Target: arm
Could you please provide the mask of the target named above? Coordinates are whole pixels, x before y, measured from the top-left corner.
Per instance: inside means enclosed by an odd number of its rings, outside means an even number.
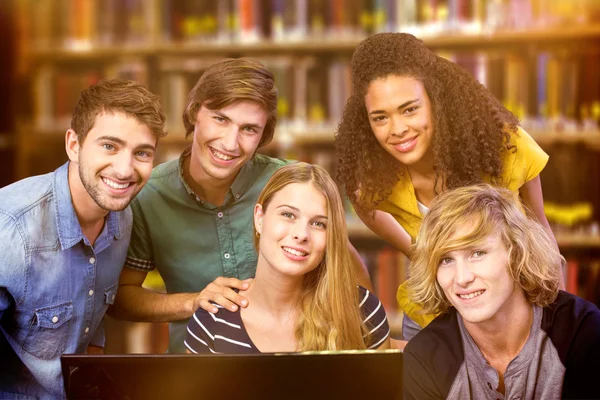
[[[247,307],[247,300],[235,292],[232,288],[243,290],[248,287],[248,282],[232,278],[219,277],[199,293],[183,293],[169,294],[159,293],[141,287],[148,272],[140,271],[125,267],[122,271],[119,282],[119,286],[115,303],[109,310],[109,314],[115,318],[136,321],[159,322],[166,322],[189,319],[198,308],[202,308],[210,312],[217,312],[217,308],[210,304],[211,301],[230,309],[235,310],[238,306]]]
[[[406,255],[410,256],[411,237],[401,225],[396,220],[391,214],[378,210],[372,211],[357,211],[357,214],[362,221],[378,236]]]
[[[90,344],[87,348],[86,353],[89,354],[96,355],[100,354],[104,354],[104,348],[102,347],[91,345]]]
[[[410,400],[440,400],[446,398],[435,391],[437,387],[436,380],[432,377],[427,369],[418,358],[416,354],[411,351],[410,343],[404,351],[403,386],[403,398]]]
[[[408,341],[403,340],[399,340],[391,338],[390,341],[390,348],[395,349],[402,350],[402,352],[405,348],[408,342]]]
[[[367,268],[359,254],[352,244],[348,240],[348,248],[351,256],[353,260],[353,267],[355,268],[357,280],[357,284],[361,285],[371,291],[373,291],[373,288]]]
[[[566,369],[563,384],[562,398],[583,398],[587,399],[596,398],[600,398],[600,385],[598,385],[598,371],[600,371],[600,311],[597,309],[588,313],[577,330],[577,334],[570,346],[570,350],[566,360]]]
[[[214,339],[217,332],[212,324],[214,320],[210,318],[207,319],[208,314],[203,310],[198,310],[188,322],[184,344],[186,348],[186,353],[193,354],[216,353],[215,348]]]
[[[377,350],[384,350],[391,349],[391,341],[392,339],[388,336],[382,344],[378,347],[377,346]]]
[[[543,196],[540,177],[538,176],[526,182],[519,190],[519,194],[523,202],[533,213],[538,222],[545,228],[549,235],[554,241],[558,249],[558,246],[554,234],[549,224],[544,211]],[[560,289],[564,290],[565,286],[563,277],[564,271],[561,271],[560,277],[559,288]]]
[[[11,218],[0,212],[0,320],[2,319],[4,312],[13,308],[15,303],[19,302],[25,294],[25,272],[27,268],[26,249],[25,241],[15,223]]]

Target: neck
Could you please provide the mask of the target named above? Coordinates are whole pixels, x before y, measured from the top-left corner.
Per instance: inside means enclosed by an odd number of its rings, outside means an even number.
[[[427,152],[420,161],[416,163],[411,165],[407,165],[406,167],[412,179],[424,179],[431,180],[432,184],[435,176],[434,161],[433,156],[431,152]]]
[[[256,271],[256,275],[250,287],[243,296],[248,297],[249,304],[264,310],[272,315],[276,317],[287,318],[298,308],[298,304],[303,288],[303,276],[296,277],[292,277],[278,273],[271,267],[268,264],[259,253],[259,260]]]
[[[533,310],[532,306],[526,299],[521,290],[513,295],[513,300],[509,306],[507,311],[498,313],[493,319],[485,322],[472,324],[465,321],[465,327],[486,359],[491,363],[497,360],[506,360],[509,362],[518,355],[528,339],[533,323]]]
[[[105,218],[108,212],[97,205],[84,187],[78,172],[78,165],[70,161],[68,169],[68,180],[72,203],[83,233],[91,244],[93,244],[103,227]]]
[[[198,196],[202,199],[210,203],[218,206],[222,204],[228,191],[233,183],[235,177],[228,180],[223,180],[214,178],[208,175],[198,161],[197,155],[195,153],[195,147],[192,147],[191,154],[184,160],[183,169],[183,174],[187,184],[194,192]]]

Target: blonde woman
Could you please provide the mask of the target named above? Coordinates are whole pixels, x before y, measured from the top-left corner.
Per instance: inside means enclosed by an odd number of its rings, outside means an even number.
[[[189,353],[252,353],[389,348],[389,328],[384,310],[379,300],[365,288],[358,286],[347,245],[347,232],[342,201],[335,183],[323,168],[305,163],[295,163],[283,167],[274,174],[260,194],[254,212],[255,246],[258,252],[256,275],[242,295],[248,299],[248,307],[233,311],[220,307],[215,315],[199,308],[188,324],[185,345]]]
[[[593,304],[559,289],[561,257],[553,240],[541,224],[523,214],[510,190],[481,185],[456,189],[439,195],[434,201],[421,226],[411,260],[409,286],[413,302],[422,305],[424,312],[440,315],[408,343],[404,355],[404,399],[519,399],[600,398],[600,387],[597,382],[600,365],[600,310]]]

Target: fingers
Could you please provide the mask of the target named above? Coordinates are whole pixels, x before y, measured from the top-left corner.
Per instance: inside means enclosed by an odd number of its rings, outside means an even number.
[[[211,313],[215,313],[219,310],[213,303],[236,312],[239,306],[246,307],[248,303],[247,299],[232,289],[246,290],[249,286],[251,280],[244,280],[244,281],[234,278],[219,277],[205,288],[198,296],[195,301],[196,305]]]
[[[249,285],[249,281],[251,281],[251,279],[244,280],[240,280],[236,278],[230,277],[219,277],[208,286],[207,288],[212,285],[225,287],[238,289],[240,290],[244,290],[248,289]]]

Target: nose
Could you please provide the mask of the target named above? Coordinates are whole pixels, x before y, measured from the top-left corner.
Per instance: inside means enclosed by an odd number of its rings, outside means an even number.
[[[302,223],[296,223],[294,226],[292,234],[294,240],[298,242],[306,242],[308,239],[308,231],[306,226]]]
[[[128,152],[122,152],[117,155],[113,161],[112,166],[116,179],[122,180],[126,180],[131,179],[134,171],[133,163],[134,159],[133,155]]]
[[[390,132],[392,136],[402,137],[403,136],[407,133],[408,129],[408,127],[404,120],[401,116],[394,116],[390,119],[391,125],[391,132]]]
[[[468,262],[461,260],[457,260],[456,265],[456,270],[455,281],[457,285],[462,286],[466,286],[474,280],[474,275],[468,263]]]
[[[223,150],[233,153],[237,152],[238,145],[238,141],[239,129],[235,124],[230,124],[222,138],[221,142],[223,146]]]

